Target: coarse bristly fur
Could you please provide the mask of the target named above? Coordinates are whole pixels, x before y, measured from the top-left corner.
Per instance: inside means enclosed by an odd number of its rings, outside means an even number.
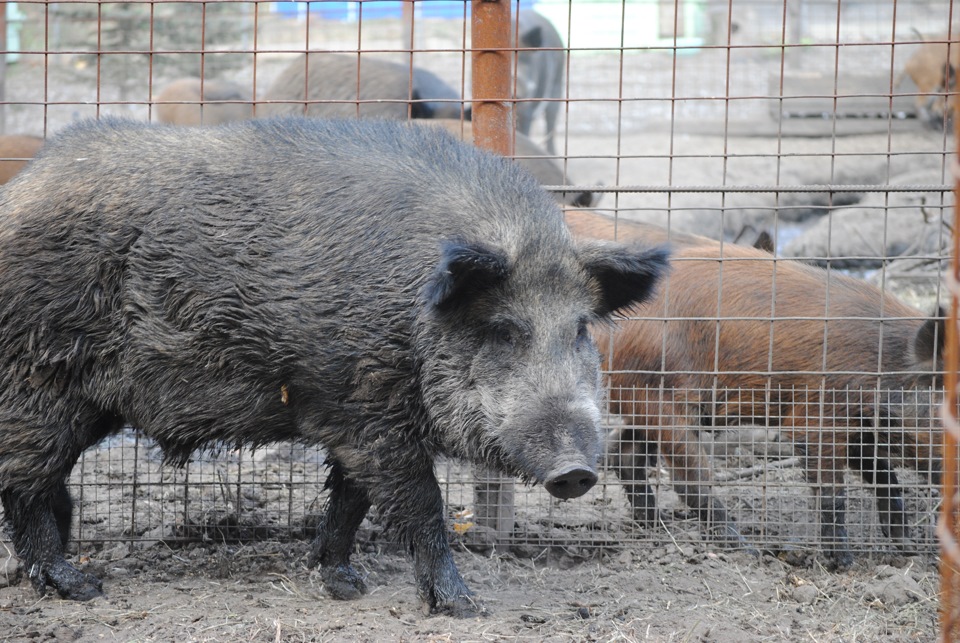
[[[18,554],[40,593],[50,585],[67,598],[88,599],[101,593],[101,581],[74,568],[62,557],[72,512],[64,480],[82,451],[128,423],[155,440],[172,463],[184,463],[195,449],[214,444],[256,445],[288,439],[323,445],[330,455],[329,500],[312,550],[330,594],[352,599],[366,591],[364,580],[349,564],[355,532],[371,504],[412,551],[420,596],[431,609],[463,614],[479,609],[452,561],[433,461],[439,453],[465,458],[538,482],[559,498],[578,497],[592,486],[600,450],[599,357],[586,326],[647,298],[666,263],[665,251],[593,243],[576,247],[553,200],[518,166],[431,129],[382,122],[281,119],[235,123],[215,128],[178,128],[112,120],[75,125],[50,141],[36,160],[0,194],[0,496]]]

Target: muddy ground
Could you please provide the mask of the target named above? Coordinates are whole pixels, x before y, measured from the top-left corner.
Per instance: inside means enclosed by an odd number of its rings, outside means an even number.
[[[443,476],[458,566],[488,613],[468,619],[424,615],[418,602],[410,561],[383,537],[374,521],[364,522],[355,562],[367,577],[370,594],[355,602],[337,602],[324,594],[319,574],[305,565],[324,474],[317,455],[294,450],[289,457],[256,456],[192,464],[186,473],[163,468],[148,447],[129,452],[129,435],[87,456],[70,481],[79,505],[71,560],[104,580],[105,597],[78,604],[36,594],[0,545],[0,641],[499,641],[516,640],[637,641],[933,641],[936,635],[938,576],[932,525],[939,497],[926,481],[904,477],[918,541],[907,553],[893,550],[879,532],[869,492],[851,478],[850,528],[858,559],[851,570],[832,572],[816,554],[816,520],[801,473],[795,465],[779,468],[793,453],[740,430],[730,446],[714,450],[717,471],[737,472],[760,465],[754,475],[731,474],[719,490],[749,539],[765,551],[760,558],[704,543],[697,525],[671,494],[665,472],[655,472],[667,518],[658,529],[634,525],[617,481],[610,475],[584,499],[558,505],[538,490],[520,490],[514,540],[491,548],[466,547],[481,533],[469,524],[472,496],[461,472]],[[710,98],[723,93],[727,79],[713,67],[725,60],[680,59],[677,93],[703,100],[610,103],[620,78],[623,96],[670,96],[673,60],[661,56],[621,75],[618,58],[592,57],[571,67],[571,97],[590,100],[571,103],[562,144],[572,183],[614,185],[795,185],[834,182],[877,185],[921,168],[928,173],[909,182],[932,185],[945,181],[944,151],[953,141],[912,121],[781,123],[758,101],[727,104]],[[733,239],[743,229],[771,228],[785,244],[813,223],[806,214],[827,215],[821,196],[728,193],[605,194],[600,209]],[[146,119],[145,91],[128,82],[122,91],[75,65],[28,56],[7,74],[7,100],[37,104],[6,107],[6,132],[52,133],[75,118],[111,112]],[[779,68],[779,60],[760,50],[733,77],[730,92],[758,96],[767,91],[767,70]],[[902,293],[926,311],[941,296],[937,272],[907,275]],[[950,203],[928,203],[895,214],[921,222]],[[281,63],[263,55],[260,85]],[[940,249],[924,248],[928,258]]]

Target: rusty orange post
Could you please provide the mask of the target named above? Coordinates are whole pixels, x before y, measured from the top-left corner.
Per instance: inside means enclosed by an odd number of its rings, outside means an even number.
[[[960,366],[960,338],[958,334],[958,302],[960,298],[960,211],[960,168],[954,160],[952,171],[955,187],[955,214],[952,232],[952,244],[951,267],[946,279],[951,298],[946,335],[945,376],[945,392],[942,414],[944,430],[944,446],[941,514],[937,529],[941,545],[940,571],[941,575],[940,613],[941,617],[941,640],[945,643],[960,641],[960,479],[958,475],[958,446],[960,442],[960,422],[958,418],[958,370]],[[955,110],[953,123],[959,123],[960,113]],[[960,154],[960,137],[957,137],[958,154]]]
[[[511,77],[513,56],[511,50],[511,0],[472,0],[471,29],[472,51],[471,59],[473,107],[472,111],[473,139],[476,146],[507,156],[513,156],[512,87]]]
[[[471,7],[471,59],[473,104],[472,111],[473,141],[477,146],[505,156],[512,156],[514,148],[512,109],[512,82],[513,56],[511,50],[511,0],[473,0]],[[515,482],[493,471],[477,468],[475,472],[474,497],[475,523],[493,533],[495,542],[490,542],[479,532],[483,544],[492,545],[506,541],[512,534],[515,522]]]

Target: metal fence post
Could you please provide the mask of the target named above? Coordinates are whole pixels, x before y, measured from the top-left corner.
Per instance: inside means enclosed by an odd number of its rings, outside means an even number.
[[[960,219],[960,165],[955,159],[951,168],[955,185],[954,220],[952,230],[951,268],[947,276],[947,282],[951,297],[946,333],[945,366],[945,394],[941,412],[944,430],[943,443],[943,455],[942,504],[937,530],[941,545],[940,573],[941,577],[940,614],[941,640],[946,643],[958,640],[960,636],[960,475],[958,471],[958,446],[960,442],[960,420],[958,416],[958,370],[960,366],[960,346],[958,310],[960,303],[960,229],[957,224]],[[954,110],[954,123],[960,116],[960,110]],[[956,144],[960,151],[960,136]]]
[[[472,0],[471,33],[472,46],[471,59],[473,104],[472,111],[473,139],[476,146],[507,156],[512,156],[514,145],[511,94],[511,73],[513,56],[510,50],[511,11],[510,0]],[[493,530],[499,543],[503,541],[512,533],[515,521],[514,495],[516,483],[496,472],[478,468],[475,472],[474,507],[476,524]]]

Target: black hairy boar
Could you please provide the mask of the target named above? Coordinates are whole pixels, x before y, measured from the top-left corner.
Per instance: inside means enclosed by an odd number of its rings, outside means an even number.
[[[540,184],[554,186],[575,182],[567,176],[556,159],[550,158],[543,149],[524,134],[517,132],[513,135],[515,146],[514,153],[516,162],[534,176]],[[434,126],[439,125],[459,139],[473,143],[472,122],[452,119],[436,119],[427,121],[417,121]],[[591,207],[597,200],[592,192],[587,191],[555,192],[553,197],[563,205],[579,207]]]
[[[594,484],[601,447],[599,355],[587,326],[646,299],[666,262],[664,250],[633,250],[604,242],[574,243],[553,200],[516,164],[455,140],[439,130],[382,121],[290,119],[244,121],[213,128],[180,128],[111,120],[73,126],[47,144],[39,158],[0,195],[0,497],[18,555],[41,594],[49,584],[67,599],[87,599],[101,593],[101,581],[74,568],[62,555],[72,515],[65,480],[81,452],[128,423],[156,441],[170,463],[184,463],[196,449],[212,444],[255,445],[287,440],[323,445],[329,454],[328,501],[311,551],[331,595],[346,600],[365,593],[365,582],[349,561],[357,528],[372,504],[397,538],[411,548],[420,597],[433,610],[462,614],[477,608],[451,557],[433,459],[441,454],[464,458],[543,485],[556,498],[579,497]]]

